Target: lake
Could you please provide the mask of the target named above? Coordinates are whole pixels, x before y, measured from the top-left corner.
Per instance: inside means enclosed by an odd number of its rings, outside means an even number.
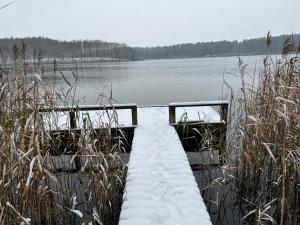
[[[171,102],[190,101],[199,101],[218,100],[227,98],[229,92],[224,82],[225,79],[235,91],[240,89],[241,85],[240,78],[237,71],[238,67],[238,57],[212,57],[208,58],[167,59],[161,60],[153,60],[122,62],[110,62],[86,63],[78,65],[77,72],[79,77],[76,87],[76,99],[79,99],[80,104],[95,104],[101,93],[109,94],[111,89],[115,100],[120,103],[136,103],[139,105],[165,105]],[[245,64],[248,64],[247,69],[250,74],[253,74],[254,69],[259,68],[264,56],[243,56],[242,59]],[[64,82],[60,75],[47,74],[47,80],[55,83],[55,87],[61,87]],[[59,65],[65,76],[69,81],[74,79],[70,72],[70,69],[75,70],[74,65]]]

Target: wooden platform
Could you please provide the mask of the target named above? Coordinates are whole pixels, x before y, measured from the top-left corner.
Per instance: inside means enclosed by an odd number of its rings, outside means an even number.
[[[119,225],[171,225],[175,224],[180,225],[211,225],[210,218],[200,193],[187,157],[177,132],[175,128],[170,125],[168,107],[155,107],[150,108],[138,108],[139,124],[135,130],[132,145],[132,149],[128,167],[128,173],[124,196],[124,201],[121,212]],[[217,123],[220,119],[214,114],[211,122]],[[213,109],[205,107],[204,111],[214,113]],[[172,120],[176,119],[173,114]]]
[[[114,109],[118,110],[119,123],[112,130],[112,135],[121,129],[130,138],[129,142],[131,146],[127,146],[127,150],[131,152],[128,167],[128,172],[119,225],[208,225],[212,224],[196,182],[184,148],[190,148],[193,144],[193,139],[201,138],[201,133],[211,128],[221,150],[225,145],[225,138],[228,103],[220,102],[194,102],[192,103],[173,103],[168,106],[137,107],[135,104],[111,106],[107,107],[91,106],[67,108],[60,107],[53,110],[66,113],[59,123],[63,125],[56,134],[53,130],[52,136],[59,135],[58,140],[61,140],[61,134],[66,141],[59,141],[58,152],[52,152],[55,154],[76,154],[76,145],[68,145],[68,136],[72,130],[73,136],[72,142],[75,143],[74,134],[80,135],[81,129],[84,124],[76,122],[76,114],[87,111],[92,123],[97,111]],[[199,129],[199,137],[186,130],[187,125],[192,129]],[[81,168],[81,163],[75,161],[76,167],[75,172]],[[219,113],[214,110],[215,105],[220,108]],[[44,114],[54,111],[45,109]],[[121,111],[130,109],[131,113],[125,112]],[[101,133],[104,129],[94,129]],[[220,151],[220,159],[222,159],[222,151]]]

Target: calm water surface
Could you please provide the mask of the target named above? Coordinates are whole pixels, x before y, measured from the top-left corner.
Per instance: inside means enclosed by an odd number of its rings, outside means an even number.
[[[148,105],[167,104],[171,102],[188,101],[217,100],[224,98],[229,94],[228,89],[224,84],[225,79],[234,90],[239,90],[241,82],[237,72],[238,64],[238,57],[212,57],[210,58],[176,59],[127,62],[88,63],[79,65],[77,70],[79,78],[77,82],[76,99],[79,99],[80,103],[91,104],[95,104],[98,98],[101,93],[109,94],[112,88],[113,97],[120,103],[136,103],[139,105]],[[261,56],[247,56],[241,57],[246,65],[250,74],[253,74],[254,69],[260,67],[263,57]],[[52,74],[48,80],[55,81],[55,86],[58,87],[62,86],[64,82],[60,75],[56,75],[55,80]],[[72,66],[68,65],[63,65],[62,69],[67,79],[72,80],[74,78],[69,71]]]

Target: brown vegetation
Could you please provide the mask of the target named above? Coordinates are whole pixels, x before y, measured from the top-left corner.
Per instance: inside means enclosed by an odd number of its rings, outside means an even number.
[[[47,115],[39,112],[44,109],[55,106],[57,101],[72,104],[71,100],[72,86],[65,92],[46,89],[41,83],[43,75],[39,58],[30,63],[26,60],[26,48],[24,43],[21,48],[14,47],[14,61],[13,65],[6,65],[4,58],[0,66],[0,180],[0,225],[25,224],[117,224],[121,205],[125,179],[126,169],[119,155],[120,150],[119,145],[114,143],[110,131],[111,125],[117,121],[108,121],[99,128],[105,128],[101,134],[95,135],[93,126],[86,126],[78,138],[77,152],[69,153],[70,157],[63,155],[53,156],[50,151],[54,143],[52,134],[47,128]],[[35,77],[32,83],[28,83],[27,77],[29,73]],[[81,165],[80,170],[71,170],[78,165],[78,161]],[[69,137],[75,136],[69,126]],[[58,167],[65,167],[61,172],[57,172]],[[52,116],[57,114],[53,111]]]
[[[235,113],[234,126],[236,132],[229,150],[235,152],[238,156],[237,167],[238,165],[238,174],[237,179],[239,187],[240,196],[244,202],[246,212],[243,221],[250,221],[251,224],[289,224],[296,225],[300,223],[300,61],[297,50],[292,38],[289,38],[285,41],[281,59],[274,60],[271,56],[267,55],[263,62],[263,68],[260,72],[258,77],[252,80],[258,80],[258,85],[246,83],[246,75],[247,77],[246,66],[241,61],[239,67],[242,80],[242,94],[241,98],[237,99],[237,105]],[[271,38],[268,34],[267,42],[268,48],[271,43]]]

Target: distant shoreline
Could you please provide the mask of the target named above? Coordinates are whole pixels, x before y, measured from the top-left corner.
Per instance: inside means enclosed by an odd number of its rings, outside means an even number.
[[[51,61],[55,58],[57,62],[60,61],[78,62],[85,61],[90,62],[92,61],[99,62],[135,61],[161,59],[173,59],[196,58],[219,57],[233,57],[271,54],[281,54],[284,44],[287,39],[293,40],[296,47],[300,49],[300,33],[292,35],[284,35],[272,37],[271,43],[266,47],[266,38],[246,39],[242,41],[227,41],[188,43],[167,46],[147,47],[132,47],[125,44],[115,43],[96,40],[81,40],[68,42],[66,41],[60,41],[42,37],[14,38],[6,38],[0,39],[0,44],[1,56],[7,59],[13,59],[12,50],[16,46],[25,46],[26,55],[29,59],[36,57],[40,59]]]

